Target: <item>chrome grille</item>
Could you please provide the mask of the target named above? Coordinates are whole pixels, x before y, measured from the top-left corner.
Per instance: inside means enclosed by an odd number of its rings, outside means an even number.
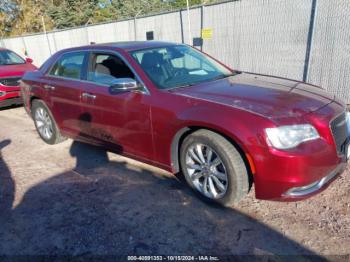
[[[344,154],[345,152],[345,144],[348,137],[349,136],[348,131],[346,119],[346,114],[345,112],[333,119],[330,126],[331,126],[331,130],[333,135],[336,146],[337,151],[339,155]]]
[[[19,80],[22,78],[18,77],[14,77],[12,78],[1,78],[0,81],[1,84],[7,86],[19,86]]]

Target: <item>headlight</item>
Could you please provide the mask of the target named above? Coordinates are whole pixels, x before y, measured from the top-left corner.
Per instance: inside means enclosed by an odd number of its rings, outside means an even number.
[[[319,138],[319,135],[316,129],[312,125],[308,124],[303,124],[301,125],[294,125],[282,126],[274,128],[269,128],[265,129],[267,136],[268,143],[275,148],[280,149],[288,149],[293,148],[306,141],[313,140]]]

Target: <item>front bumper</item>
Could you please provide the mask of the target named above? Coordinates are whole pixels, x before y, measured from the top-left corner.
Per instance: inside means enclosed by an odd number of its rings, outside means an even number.
[[[10,98],[3,100],[0,101],[0,108],[3,107],[7,107],[15,105],[20,105],[22,104],[22,100],[21,97],[17,97],[13,98]]]
[[[266,153],[264,157],[260,156],[262,161],[256,161],[256,168],[257,172],[254,176],[255,190],[256,198],[268,200],[287,201],[295,201],[304,199],[312,196],[327,188],[332,181],[346,169],[347,164],[342,157],[338,156],[333,148],[328,145],[324,140],[316,140],[300,146],[300,153],[292,154],[277,152],[272,152]]]
[[[318,193],[327,188],[332,181],[346,169],[348,161],[350,138],[350,130],[344,143],[339,152],[335,142],[333,134],[330,128],[330,124],[333,118],[343,112],[345,108],[333,103],[307,116],[303,121],[313,124],[320,133],[321,138],[301,144],[297,148],[285,151],[262,147],[258,148],[253,156],[255,165],[257,171],[254,177],[255,190],[256,198],[260,199],[284,201],[295,201],[307,198]]]
[[[313,195],[324,189],[339,175],[344,171],[346,167],[346,163],[341,163],[329,174],[321,179],[314,182],[308,185],[300,187],[295,187],[290,189],[283,194],[282,197],[287,198],[291,198],[289,199],[296,198],[294,199],[302,198],[302,199]]]
[[[0,107],[6,107],[14,105],[18,105],[22,104],[22,100],[20,96],[20,88],[19,86],[11,87],[0,85]]]
[[[22,104],[22,100],[20,90],[21,90],[19,86],[10,86],[0,85],[0,107],[6,107],[14,105],[20,105]]]

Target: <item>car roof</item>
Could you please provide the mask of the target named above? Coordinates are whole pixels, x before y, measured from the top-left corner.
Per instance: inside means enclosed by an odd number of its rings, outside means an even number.
[[[179,45],[179,44],[171,42],[159,41],[126,41],[122,42],[104,43],[98,44],[94,44],[72,48],[61,50],[63,52],[76,50],[75,51],[82,49],[80,50],[92,49],[90,50],[97,49],[105,48],[108,49],[117,49],[127,51],[132,51],[151,48],[156,48],[175,45]]]

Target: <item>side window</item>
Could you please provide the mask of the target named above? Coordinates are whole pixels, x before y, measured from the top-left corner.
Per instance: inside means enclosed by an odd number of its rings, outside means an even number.
[[[67,53],[61,56],[54,66],[52,68],[49,73],[49,75],[69,78],[76,79],[81,79],[82,72],[84,61],[85,56],[85,52],[76,52],[72,53]]]
[[[109,85],[113,84],[113,80],[114,81],[119,78],[129,78],[136,79],[133,73],[127,65],[118,56],[107,54],[94,54],[91,60],[91,64],[89,65],[88,76],[88,80],[91,81],[102,84]]]

